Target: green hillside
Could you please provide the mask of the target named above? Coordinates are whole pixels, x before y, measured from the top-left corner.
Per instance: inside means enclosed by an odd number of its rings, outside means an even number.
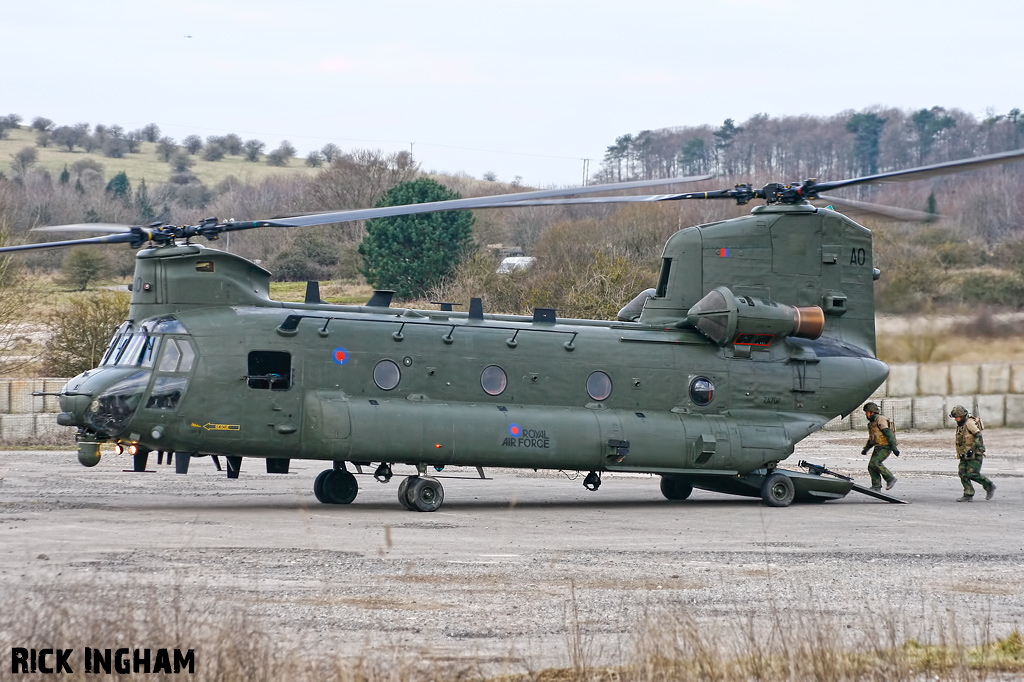
[[[150,184],[167,182],[173,172],[169,164],[161,160],[156,153],[157,143],[142,142],[139,153],[127,153],[121,158],[108,158],[99,151],[88,153],[77,147],[72,153],[52,143],[47,147],[36,147],[36,131],[24,126],[17,129],[6,129],[6,138],[0,141],[0,172],[9,177],[13,176],[12,166],[13,156],[26,147],[34,147],[39,158],[33,167],[48,170],[55,178],[63,168],[83,159],[93,159],[103,165],[105,177],[109,178],[121,171],[125,172],[134,185],[143,178]],[[229,176],[233,176],[247,183],[253,183],[271,175],[292,174],[314,175],[317,170],[306,165],[303,159],[294,158],[284,167],[268,165],[262,156],[259,162],[247,162],[243,156],[228,156],[217,162],[203,161],[200,155],[194,155],[195,165],[190,169],[205,185],[213,186]]]

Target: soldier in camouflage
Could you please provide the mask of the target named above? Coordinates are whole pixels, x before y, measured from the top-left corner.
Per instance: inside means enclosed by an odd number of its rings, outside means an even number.
[[[881,480],[885,480],[887,490],[892,488],[898,480],[885,466],[884,462],[891,453],[899,457],[900,453],[889,419],[880,414],[880,410],[877,404],[873,402],[867,402],[863,408],[868,421],[868,440],[862,451],[862,455],[866,455],[873,448],[868,468],[871,479],[871,489],[877,492],[881,492]]]
[[[959,460],[958,473],[963,486],[963,496],[956,501],[961,502],[972,502],[975,491],[971,481],[979,482],[986,492],[986,499],[989,500],[993,497],[996,487],[992,481],[980,474],[985,451],[981,426],[978,419],[970,415],[965,407],[958,405],[951,410],[950,415],[957,423],[955,438],[956,453]]]

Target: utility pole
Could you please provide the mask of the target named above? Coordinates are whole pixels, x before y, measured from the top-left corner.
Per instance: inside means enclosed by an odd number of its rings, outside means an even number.
[[[589,172],[589,164],[591,160],[586,158],[582,159],[583,163],[583,174],[582,185],[586,187],[587,183]]]

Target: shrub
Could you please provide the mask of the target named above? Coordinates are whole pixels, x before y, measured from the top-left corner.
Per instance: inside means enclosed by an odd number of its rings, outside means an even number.
[[[114,292],[99,292],[76,298],[50,315],[46,323],[49,334],[43,357],[43,371],[46,376],[70,377],[97,366],[102,358],[103,353],[117,327],[128,315],[130,300],[129,294]]]

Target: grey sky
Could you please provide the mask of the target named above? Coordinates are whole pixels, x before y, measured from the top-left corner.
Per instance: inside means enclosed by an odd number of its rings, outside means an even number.
[[[0,53],[6,66],[0,94],[0,112],[51,118],[58,123],[116,123],[130,129],[154,122],[175,139],[233,132],[275,145],[287,137],[303,154],[331,141],[344,148],[412,149],[424,169],[480,175],[490,170],[507,182],[519,175],[530,186],[579,184],[585,157],[596,171],[606,147],[619,135],[663,127],[741,122],[753,114],[825,116],[880,105],[912,109],[939,105],[981,115],[1024,106],[1024,12],[1010,0],[808,2],[804,0],[634,1],[397,1],[313,0],[105,1],[49,0],[44,3],[7,3],[0,24]]]

